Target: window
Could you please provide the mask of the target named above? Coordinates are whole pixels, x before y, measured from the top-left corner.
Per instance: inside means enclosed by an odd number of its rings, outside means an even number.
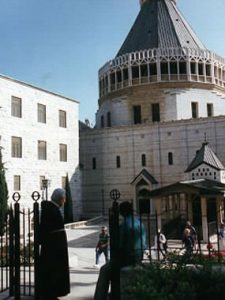
[[[177,62],[170,62],[170,73],[173,74],[177,74],[178,73],[177,69],[178,71],[177,66]]]
[[[160,107],[159,103],[155,103],[151,105],[152,109],[152,122],[160,122]]]
[[[14,191],[20,191],[21,187],[21,183],[20,176],[18,175],[14,175]]]
[[[45,176],[40,176],[40,190],[44,190],[43,183],[44,178],[45,180]]]
[[[111,114],[109,111],[107,114],[107,127],[111,127]]]
[[[128,80],[128,69],[126,68],[127,69],[123,69],[123,76],[124,80]]]
[[[121,71],[117,71],[116,74],[117,82],[119,82],[119,84],[122,80],[122,76]]]
[[[192,118],[197,118],[198,116],[198,103],[196,102],[192,102],[191,104],[192,114]]]
[[[198,74],[200,75],[204,75],[203,70],[203,64],[199,62],[198,65]]]
[[[191,74],[196,74],[196,63],[195,62],[191,62]]]
[[[60,110],[59,111],[59,126],[65,128],[67,127],[67,122],[66,111]]]
[[[166,62],[161,62],[161,74],[163,75],[164,74],[168,74],[169,73],[168,68],[168,63]]]
[[[46,123],[46,106],[42,104],[38,104],[40,103],[36,104],[38,105],[38,122],[42,123]]]
[[[141,106],[139,105],[137,106],[133,106],[133,112],[134,124],[141,124]]]
[[[142,162],[142,166],[146,166],[146,155],[144,154],[142,154],[141,158]]]
[[[102,114],[101,119],[101,128],[104,128],[104,116]]]
[[[206,76],[211,76],[211,65],[210,64],[206,64]]]
[[[18,137],[12,137],[11,142],[11,156],[14,157],[21,158],[22,156],[22,138]]]
[[[62,161],[66,162],[67,160],[67,145],[65,144],[60,144],[60,161]]]
[[[96,158],[94,156],[92,159],[92,169],[95,170],[96,168]]]
[[[186,68],[186,62],[184,61],[180,61],[179,64],[179,70],[180,74],[186,74],[187,73]]]
[[[113,74],[110,74],[110,80],[111,84],[115,84],[115,73],[111,73]]]
[[[132,69],[132,78],[139,78],[139,66],[133,66]]]
[[[62,176],[61,181],[61,185],[64,190],[66,187],[66,176]]]
[[[11,99],[11,115],[15,117],[21,118],[22,116],[22,99],[17,97],[12,96]]]
[[[141,65],[141,77],[147,77],[148,75],[148,66],[146,65]]]
[[[169,165],[173,165],[173,154],[174,153],[170,152],[168,154],[168,163]]]
[[[46,160],[47,158],[47,143],[44,141],[38,141],[38,159],[41,160]]]
[[[214,113],[213,112],[213,104],[211,103],[207,103],[207,115],[208,117],[212,117]]]
[[[120,156],[117,156],[116,159],[116,164],[117,168],[120,168],[121,166]]]
[[[150,63],[149,65],[150,71],[150,75],[157,75],[157,67],[156,63]]]

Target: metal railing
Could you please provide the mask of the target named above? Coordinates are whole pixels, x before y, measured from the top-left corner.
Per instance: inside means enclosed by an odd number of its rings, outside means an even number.
[[[40,195],[37,191],[32,194],[33,204],[33,210],[29,209],[21,208],[20,203],[20,193],[14,193],[13,196],[14,204],[10,206],[6,220],[4,233],[0,238],[0,292],[8,291],[9,296],[13,296],[15,300],[20,300],[22,296],[34,296],[34,300],[39,298],[38,285],[38,269],[39,247],[38,235],[39,219],[39,205],[38,200],[40,199]]]
[[[225,257],[225,252],[221,248],[218,233],[218,225],[216,221],[208,223],[208,240],[204,242],[201,238],[201,233],[197,230],[197,234],[193,242],[193,247],[190,254],[188,251],[183,242],[183,234],[187,217],[183,212],[179,217],[179,212],[176,216],[181,225],[180,227],[174,225],[175,235],[176,238],[167,239],[167,248],[165,249],[159,238],[159,232],[164,232],[167,225],[164,219],[164,224],[163,228],[159,228],[159,219],[162,219],[168,215],[168,211],[163,213],[158,214],[156,210],[153,214],[150,210],[138,213],[133,213],[131,217],[132,219],[132,224],[134,224],[136,219],[139,223],[140,249],[134,247],[133,252],[140,250],[141,253],[143,253],[141,261],[143,263],[162,261],[167,262],[174,262],[183,257],[187,263],[194,260],[209,259],[219,263],[225,263],[223,256]],[[121,264],[120,260],[121,248],[121,241],[120,236],[121,224],[126,223],[126,219],[121,218],[119,215],[119,204],[115,199],[112,206],[109,210],[110,247],[112,269],[111,288],[111,296],[113,300],[120,300],[120,274]],[[135,243],[128,241],[128,245],[134,245]],[[133,228],[134,233],[138,228]],[[142,242],[145,238],[147,242]],[[175,211],[171,210],[171,214]],[[131,234],[128,238],[132,238]]]

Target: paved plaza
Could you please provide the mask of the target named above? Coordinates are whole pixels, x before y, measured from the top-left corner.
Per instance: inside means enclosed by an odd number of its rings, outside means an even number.
[[[71,292],[68,296],[59,298],[62,300],[89,300],[93,299],[94,292],[96,283],[98,276],[99,270],[94,267],[95,261],[95,247],[97,243],[99,234],[101,229],[102,223],[96,225],[90,226],[85,226],[80,228],[74,229],[67,229],[68,244],[70,264],[71,291]],[[6,299],[7,294],[0,294],[0,300]],[[100,264],[104,264],[104,259],[103,254],[100,259]],[[22,297],[22,300],[30,300],[34,298],[28,297]]]
[[[67,230],[68,241],[70,261],[71,287],[71,294],[66,297],[59,298],[65,300],[70,300],[74,299],[79,300],[86,300],[93,299],[94,292],[96,283],[98,277],[99,269],[94,268],[95,260],[95,247],[97,243],[98,237],[102,224],[99,225],[89,226],[83,228]],[[102,265],[104,262],[104,258],[102,254],[100,261]]]

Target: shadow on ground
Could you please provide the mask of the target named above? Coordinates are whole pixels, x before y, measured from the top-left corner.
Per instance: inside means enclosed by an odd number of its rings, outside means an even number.
[[[68,241],[68,247],[75,248],[91,248],[95,247],[95,245],[94,241],[96,241],[96,245],[98,240],[99,235],[99,231],[92,233],[72,240]]]

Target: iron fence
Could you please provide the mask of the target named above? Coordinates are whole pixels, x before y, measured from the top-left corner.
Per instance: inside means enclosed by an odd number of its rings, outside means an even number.
[[[29,296],[33,295],[34,299],[38,299],[39,295],[38,288],[38,269],[39,247],[38,235],[39,219],[39,205],[38,200],[40,199],[40,195],[38,192],[34,192],[31,196],[33,200],[33,209],[29,209],[21,208],[20,201],[21,197],[19,193],[14,193],[13,196],[14,204],[10,206],[4,226],[4,232],[0,238],[0,272],[1,276],[0,283],[0,292],[8,291],[8,296],[14,296],[14,300],[20,300],[22,296]]]
[[[197,234],[194,241],[193,252],[192,250],[191,255],[187,255],[187,250],[183,241],[183,234],[187,217],[186,213],[174,216],[174,211],[169,211],[159,214],[155,211],[152,213],[149,208],[146,210],[142,210],[138,213],[132,213],[132,224],[134,224],[134,220],[138,219],[141,225],[139,228],[140,232],[139,233],[140,237],[146,236],[146,243],[141,242],[141,246],[139,250],[143,253],[142,259],[142,263],[162,261],[166,263],[169,261],[170,263],[178,261],[180,259],[184,258],[186,262],[196,261],[199,259],[212,260],[218,263],[225,263],[225,251],[222,251],[220,244],[218,232],[218,226],[217,221],[211,222],[207,224],[208,238],[207,242],[202,240],[202,233],[197,230]],[[120,264],[118,264],[120,252],[120,229],[121,223],[125,221],[119,215],[119,204],[115,199],[112,206],[109,210],[110,249],[112,269],[111,291],[112,299],[115,300],[120,300]],[[167,226],[173,230],[173,234],[169,233],[166,228],[168,223],[163,219],[167,213],[173,214],[173,226]],[[167,238],[167,248],[164,248],[162,243],[160,242],[159,235],[160,232],[165,234]],[[162,228],[159,228],[159,224],[162,224]],[[176,219],[177,224],[174,223],[174,219]]]

